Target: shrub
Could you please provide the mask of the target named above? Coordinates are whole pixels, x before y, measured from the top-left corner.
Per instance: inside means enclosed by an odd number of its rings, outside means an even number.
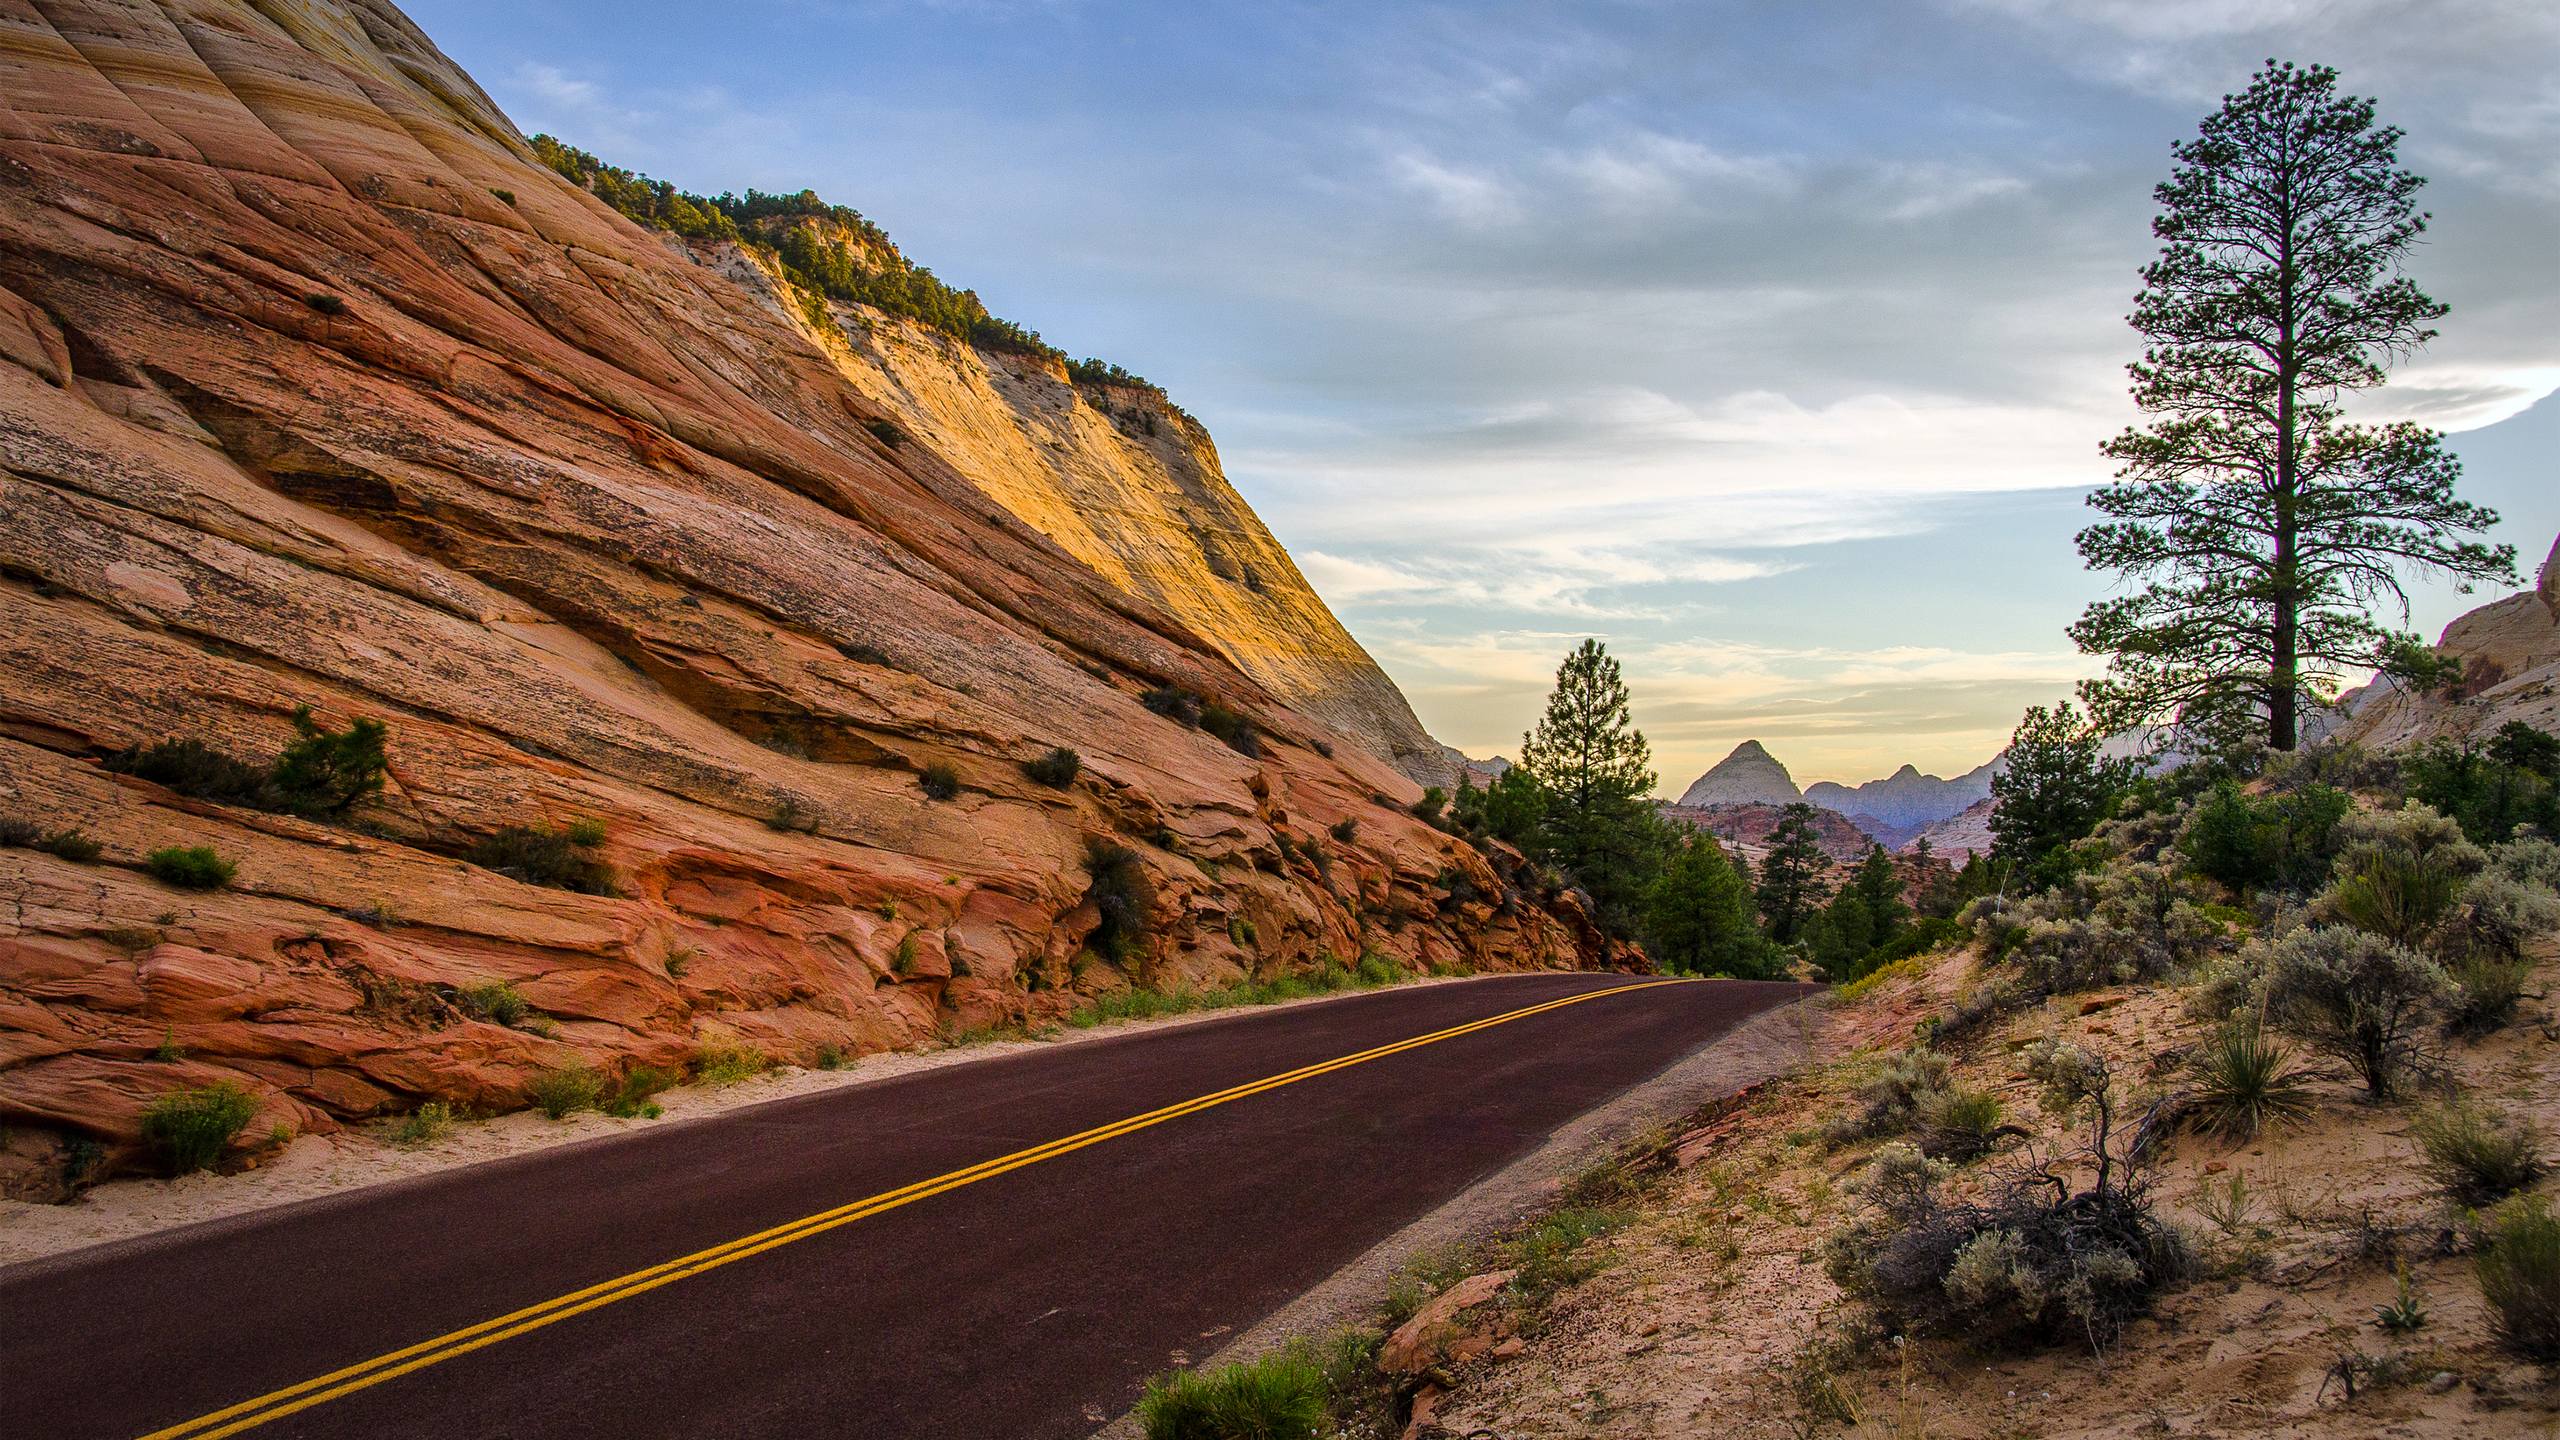
[[[500,981],[485,981],[462,987],[455,992],[456,1005],[473,1017],[507,1026],[514,1026],[530,1012],[529,1002],[511,985]]]
[[[1140,698],[1143,704],[1153,712],[1187,726],[1196,727],[1202,722],[1202,698],[1194,692],[1176,687],[1159,686],[1143,692]]]
[[[1081,770],[1081,758],[1078,752],[1069,747],[1057,747],[1024,765],[1025,774],[1035,783],[1053,788],[1065,788],[1074,782]]]
[[[581,1063],[542,1071],[527,1085],[527,1100],[551,1119],[558,1120],[579,1111],[595,1108],[605,1092],[605,1082],[593,1069]]]
[[[1087,940],[1088,946],[1118,963],[1142,952],[1152,932],[1153,888],[1139,854],[1126,846],[1097,840],[1088,842],[1086,864],[1089,880],[1085,900],[1097,910],[1097,924]]]
[[[634,1065],[602,1101],[604,1113],[619,1118],[656,1117],[663,1112],[653,1099],[678,1084],[681,1077],[674,1071],[643,1065]]]
[[[1251,721],[1241,713],[1213,700],[1203,700],[1199,709],[1198,726],[1247,758],[1257,758],[1263,753],[1259,738]]]
[[[1448,799],[1447,792],[1440,786],[1430,786],[1425,788],[1421,797],[1407,807],[1408,811],[1417,818],[1436,827],[1445,822],[1444,810]]]
[[[2560,1359],[2560,1218],[2553,1217],[2547,1201],[2539,1196],[2521,1196],[2502,1205],[2486,1231],[2487,1246],[2475,1260],[2475,1274],[2492,1316],[2493,1327],[2503,1343],[2523,1355],[2546,1362]]]
[[[1988,1153],[2004,1132],[2002,1107],[1995,1096],[1968,1088],[1952,1087],[1928,1093],[1920,1099],[1916,1113],[1918,1146],[1930,1158],[1963,1165]]]
[[[2560,845],[2541,837],[2526,837],[2496,846],[2487,852],[2485,873],[2496,875],[2530,888],[2546,892],[2560,892]]]
[[[963,786],[956,768],[945,762],[934,762],[925,766],[919,774],[919,786],[927,798],[934,801],[948,801],[957,797]]]
[[[2458,825],[2425,806],[2413,803],[2400,810],[2352,814],[2337,827],[2343,843],[2335,868],[2336,879],[2314,905],[2315,914],[2345,922],[2408,945],[2420,942],[2450,909],[2464,879],[2485,867],[2487,855],[2466,839]]]
[[[1949,1200],[1938,1193],[1951,1168],[1906,1144],[1880,1150],[1856,1188],[1868,1212],[1827,1246],[1826,1267],[1846,1292],[1866,1303],[1886,1325],[1965,1335],[1986,1346],[2041,1343],[2075,1337],[2101,1349],[2188,1265],[2183,1244],[2150,1210],[2137,1136],[2118,1135],[2118,1098],[2108,1062],[2074,1047],[2049,1045],[2035,1061],[2048,1086],[2048,1104],[2088,1121],[2088,1139],[2057,1158],[2031,1161],[2008,1175],[1984,1204]],[[2092,1176],[2086,1188],[2073,1188],[2083,1174]]]
[[[2275,887],[2300,892],[2315,887],[2326,874],[2335,851],[2334,831],[2352,806],[2348,794],[2317,782],[2289,792],[2251,798],[2236,782],[2225,780],[2208,792],[2196,806],[2177,843],[2196,870],[2238,891]]]
[[[146,1142],[173,1176],[212,1168],[257,1112],[256,1098],[227,1080],[202,1088],[182,1089],[165,1094],[152,1101],[143,1114],[142,1133]]]
[[[2459,1204],[2476,1207],[2489,1205],[2536,1183],[2549,1169],[2541,1154],[2539,1133],[2528,1121],[2502,1118],[2475,1104],[2458,1099],[2418,1116],[2410,1130],[2420,1149],[2423,1170],[2436,1187]]]
[[[1358,822],[1356,818],[1346,818],[1334,823],[1329,829],[1329,833],[1336,842],[1346,845],[1352,844],[1356,839],[1358,832]]]
[[[2197,1128],[2238,1139],[2252,1138],[2269,1125],[2298,1123],[2309,1116],[2312,1105],[2307,1073],[2293,1063],[2293,1052],[2248,1019],[2226,1023],[2189,1063],[2196,1082],[2190,1096]]]
[[[236,864],[221,857],[211,846],[177,847],[155,849],[146,857],[146,868],[154,878],[174,888],[190,890],[214,890],[230,886],[236,874]]]
[[[35,850],[72,863],[86,863],[96,860],[103,850],[100,844],[76,827],[45,831],[32,822],[14,819],[0,819],[0,846]]]
[[[715,1086],[722,1086],[750,1079],[765,1072],[772,1062],[763,1050],[751,1045],[734,1041],[714,1041],[698,1046],[693,1058],[694,1076],[700,1083]]]
[[[181,794],[218,803],[251,806],[261,803],[265,797],[266,772],[193,739],[160,741],[116,753],[105,760],[105,768],[140,778]]]
[[[2527,957],[2499,958],[2474,952],[2447,967],[2454,988],[2447,1004],[2448,1024],[2458,1033],[2477,1035],[2501,1027],[2512,1018],[2518,1002],[2522,999],[2534,965]]]
[[[448,1133],[455,1120],[449,1105],[441,1101],[427,1101],[392,1127],[389,1136],[391,1143],[404,1147],[416,1147],[428,1144]]]
[[[2421,1028],[2434,1009],[2450,997],[2451,983],[2441,966],[2406,947],[2358,930],[2330,927],[2299,930],[2266,948],[2263,990],[2269,1022],[2351,1067],[2375,1099],[2395,1095],[2407,1071],[2422,1059]]]
[[[1175,1371],[1151,1379],[1135,1411],[1146,1440],[1314,1440],[1326,1431],[1329,1419],[1328,1389],[1323,1369],[1299,1350],[1289,1349],[1208,1372]]]
[[[1913,1124],[1924,1100],[1948,1086],[1952,1065],[1946,1057],[1927,1047],[1917,1047],[1886,1059],[1876,1073],[1853,1091],[1856,1109],[1832,1125],[1829,1137],[1836,1145],[1871,1137],[1903,1133]]]
[[[2523,959],[2528,942],[2560,932],[2560,895],[2492,869],[2471,878],[2461,890],[2452,910],[2430,939],[2437,952],[2449,958],[2472,956],[2510,960]]]
[[[317,724],[308,705],[298,706],[291,717],[298,736],[280,755],[268,777],[268,802],[273,808],[310,816],[339,813],[382,788],[387,774],[387,727],[379,720],[357,718],[343,731],[331,731]]]
[[[1393,984],[1404,979],[1404,972],[1394,959],[1378,951],[1370,950],[1363,953],[1358,961],[1355,973],[1361,984],[1375,986]]]
[[[619,895],[612,868],[588,852],[604,839],[600,823],[584,819],[560,830],[545,830],[509,825],[475,843],[463,855],[471,863],[524,883],[606,897]]]

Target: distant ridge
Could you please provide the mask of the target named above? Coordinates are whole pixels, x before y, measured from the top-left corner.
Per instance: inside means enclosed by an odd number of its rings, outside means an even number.
[[[1749,805],[1781,806],[1801,800],[1842,816],[1892,848],[1898,848],[1932,826],[1952,819],[1990,798],[1992,779],[2004,764],[1999,757],[1951,779],[1924,773],[1906,763],[1888,777],[1853,786],[1824,781],[1799,789],[1787,768],[1756,740],[1747,740],[1691,784],[1676,803],[1682,807]]]

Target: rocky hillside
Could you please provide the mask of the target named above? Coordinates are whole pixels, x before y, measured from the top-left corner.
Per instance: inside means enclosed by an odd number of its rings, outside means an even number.
[[[1300,675],[1307,705],[1341,716],[1312,659],[1333,642],[1190,428],[1105,414],[1136,402],[859,316],[822,317],[744,278],[766,258],[647,230],[560,175],[409,21],[385,3],[64,2],[3,17],[10,69],[0,146],[0,840],[0,1109],[15,1175],[130,1155],[148,1101],[182,1087],[237,1082],[259,1106],[250,1135],[323,1128],[437,1099],[502,1108],[563,1066],[678,1065],[705,1046],[750,1045],[793,1058],[874,1049],[1060,1013],[1094,992],[1280,972],[1371,951],[1417,964],[1590,965],[1614,958],[1579,916],[1516,895],[1507,865],[1404,814],[1416,787],[1266,684]],[[276,767],[298,735],[361,740],[360,720],[387,727],[387,781],[343,808]],[[1186,617],[1155,598],[1192,564],[1236,577]],[[1106,492],[1073,542],[1043,531]],[[1199,559],[1182,559],[1175,526],[1198,522]]]
[[[1662,818],[1707,831],[1738,848],[1756,864],[1768,847],[1769,838],[1784,818],[1784,806],[1769,804],[1722,804],[1707,806],[1672,804],[1658,807]],[[1844,815],[1817,808],[1814,812],[1814,824],[1821,850],[1834,860],[1847,865],[1864,856],[1878,839]]]
[[[2560,730],[2560,540],[2556,540],[2533,588],[2470,611],[2452,622],[2442,634],[2437,647],[2462,661],[2462,679],[2443,692],[2415,693],[2381,680],[2345,697],[2347,716],[2332,733],[2343,741],[2384,748],[2440,738],[2463,740],[2486,736],[2512,720],[2548,731]]]

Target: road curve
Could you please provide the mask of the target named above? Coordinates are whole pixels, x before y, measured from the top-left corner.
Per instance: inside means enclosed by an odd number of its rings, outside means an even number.
[[[555,1437],[1062,1437],[1083,1435],[1133,1402],[1140,1381],[1180,1352],[1204,1354],[1476,1180],[1533,1150],[1552,1131],[1805,987],[1731,982],[1630,985],[1629,977],[1541,974],[1401,989],[1036,1050],[785,1100],[213,1222],[0,1271],[0,1432],[13,1440],[219,1440],[223,1436],[551,1440]]]

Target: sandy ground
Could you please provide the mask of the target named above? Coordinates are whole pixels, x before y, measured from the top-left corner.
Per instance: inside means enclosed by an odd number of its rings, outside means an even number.
[[[459,1122],[440,1139],[412,1148],[388,1141],[388,1124],[326,1136],[303,1136],[261,1158],[255,1169],[224,1175],[204,1173],[174,1179],[122,1178],[96,1186],[71,1203],[55,1205],[0,1200],[0,1266],[181,1226],[624,1132],[631,1128],[704,1118],[751,1105],[881,1080],[1039,1047],[1078,1044],[1135,1030],[1208,1023],[1250,1012],[1230,1009],[1066,1029],[1037,1040],[1011,1040],[868,1056],[834,1072],[783,1066],[756,1078],[723,1087],[689,1085],[659,1095],[663,1118],[621,1120],[590,1111],[555,1121],[529,1110],[481,1121]],[[1376,991],[1305,997],[1256,1010],[1337,1002]],[[1463,977],[1413,979],[1404,985],[1467,984]]]
[[[1635,1224],[1611,1240],[1608,1269],[1559,1298],[1519,1359],[1475,1362],[1439,1410],[1435,1434],[1543,1437],[1932,1437],[2263,1436],[2267,1437],[2560,1436],[2560,1382],[2493,1345],[2455,1217],[2417,1173],[2409,1104],[2369,1105],[2343,1083],[2323,1083],[2312,1121],[2244,1144],[2182,1136],[2158,1169],[2155,1193],[2203,1251],[2205,1276],[2171,1295],[2102,1357],[2083,1349],[1989,1357],[1949,1341],[1885,1342],[1854,1358],[1822,1349],[1843,1308],[1819,1261],[1819,1244],[1847,1213],[1843,1188],[1875,1146],[1829,1150],[1813,1132],[1843,1109],[1872,1053],[1801,1071],[1683,1149],[1689,1162]],[[2048,1033],[2106,1051],[2140,1084],[2174,1084],[2181,1053],[2204,1035],[2166,988],[2075,995],[2010,1019],[1973,1043],[1957,1070],[1964,1082],[1999,1093],[2015,1121],[2044,1127],[2018,1052]],[[2475,1099],[2550,1123],[2560,1112],[2560,1040],[2547,1001],[2529,1001],[2518,1024],[2449,1052],[2450,1068]],[[1960,957],[1841,1008],[1841,1021],[1898,1050],[1915,1020],[1963,981]],[[2375,1307],[2394,1299],[2396,1264],[2405,1264],[2428,1319],[2413,1335],[2393,1336],[2374,1324]],[[1809,1413],[1795,1381],[1808,1374],[1833,1375],[1858,1418],[1851,1425]],[[2378,1364],[2348,1396],[2333,1367],[2358,1354]],[[2560,969],[2546,961],[2536,985],[2549,996]],[[2247,1198],[2236,1215],[2226,1203],[2235,1177]]]

